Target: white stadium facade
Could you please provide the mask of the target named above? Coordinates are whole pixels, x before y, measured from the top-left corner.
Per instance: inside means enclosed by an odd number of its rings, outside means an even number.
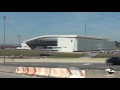
[[[116,45],[115,47],[115,43],[114,41],[110,41],[109,39],[99,37],[87,36],[86,37],[81,35],[46,35],[37,37],[27,40],[23,41],[21,44],[22,47],[17,47],[17,49],[21,49],[34,50],[52,50],[60,52],[76,52],[87,51],[85,50],[89,51],[100,50],[98,49],[110,50],[115,49]]]

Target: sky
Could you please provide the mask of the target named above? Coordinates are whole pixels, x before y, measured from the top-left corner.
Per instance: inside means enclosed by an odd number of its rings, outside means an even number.
[[[86,36],[89,36],[102,37],[110,39],[112,41],[116,41],[120,42],[120,12],[0,12],[0,44],[3,44],[4,42],[4,30],[5,32],[5,44],[19,44],[19,38],[17,35],[21,36],[20,37],[20,41],[21,43],[26,40],[36,37],[46,35],[85,35],[85,23],[86,25]],[[4,21],[3,16],[7,16],[5,23],[5,30],[4,27]]]

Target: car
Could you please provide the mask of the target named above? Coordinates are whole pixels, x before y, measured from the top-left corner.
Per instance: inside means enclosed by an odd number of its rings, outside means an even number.
[[[106,62],[104,62],[108,65],[120,65],[120,57],[110,57],[112,58],[106,59]]]

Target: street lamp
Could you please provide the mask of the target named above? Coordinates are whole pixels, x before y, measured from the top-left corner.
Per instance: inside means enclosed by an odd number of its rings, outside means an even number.
[[[86,57],[86,23],[85,25],[85,59]]]
[[[3,52],[4,56],[4,66],[5,64],[5,22],[6,18],[9,18],[7,16],[3,16],[4,22],[4,54]]]
[[[20,35],[16,35],[19,37],[19,46],[20,44]],[[19,56],[20,54],[20,48],[19,50]]]

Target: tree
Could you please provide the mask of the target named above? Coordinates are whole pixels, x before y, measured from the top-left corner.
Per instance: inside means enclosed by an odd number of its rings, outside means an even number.
[[[117,47],[120,47],[120,42],[118,42]]]
[[[118,46],[118,41],[114,41],[116,46],[117,48]]]
[[[4,49],[4,47],[2,46],[0,46],[0,49]]]

